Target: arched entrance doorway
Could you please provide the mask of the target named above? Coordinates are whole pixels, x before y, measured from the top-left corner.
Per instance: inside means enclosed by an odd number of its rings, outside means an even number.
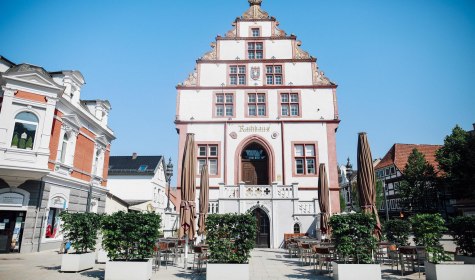
[[[248,145],[242,150],[241,157],[241,180],[247,184],[252,185],[269,185],[269,159],[267,151],[260,144],[253,142]]]
[[[260,208],[256,208],[252,213],[256,218],[257,224],[257,231],[255,245],[256,248],[270,248],[270,223],[269,218],[265,212],[261,209]]]

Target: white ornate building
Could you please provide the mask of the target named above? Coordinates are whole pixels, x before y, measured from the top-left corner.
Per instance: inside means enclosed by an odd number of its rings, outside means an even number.
[[[28,64],[16,64],[0,56],[0,245],[0,253],[13,251],[28,252],[59,248],[62,241],[61,226],[59,215],[63,210],[104,212],[107,177],[107,168],[110,151],[110,143],[115,137],[112,130],[108,127],[108,117],[111,107],[107,100],[80,100],[81,89],[85,82],[80,71],[69,71],[49,72],[41,67]]]
[[[210,174],[210,212],[224,213],[253,211],[258,220],[259,232],[256,242],[257,246],[276,248],[283,244],[284,233],[305,232],[311,235],[318,235],[319,212],[317,192],[318,180],[318,164],[325,163],[330,187],[331,212],[339,212],[339,194],[336,152],[336,132],[339,122],[336,95],[336,85],[329,80],[317,66],[316,59],[301,48],[301,43],[295,35],[289,35],[279,28],[279,22],[261,8],[261,0],[249,0],[250,7],[243,15],[234,21],[232,29],[211,44],[212,49],[196,61],[196,68],[182,84],[177,85],[176,126],[179,136],[179,147],[178,178],[180,178],[183,150],[187,133],[194,133],[197,146],[197,186],[199,186],[199,165],[208,164]]]

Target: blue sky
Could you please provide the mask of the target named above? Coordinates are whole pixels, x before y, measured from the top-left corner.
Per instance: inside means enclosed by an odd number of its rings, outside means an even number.
[[[367,131],[374,159],[383,156],[393,143],[442,144],[444,138],[457,123],[468,131],[475,121],[475,92],[472,87],[475,77],[475,1],[471,0],[335,0],[331,1],[315,0],[288,1],[278,0],[263,0],[263,9],[280,21],[280,27],[289,34],[293,33],[303,42],[302,48],[318,59],[319,66],[331,80],[339,85],[337,92],[341,122],[337,135],[337,150],[339,163],[345,163],[348,155],[355,164],[358,131]],[[184,80],[194,67],[195,60],[210,49],[209,45],[217,34],[222,34],[231,29],[231,22],[248,8],[247,0],[158,1],[146,0],[86,0],[54,1],[0,0],[2,15],[0,19],[0,54],[16,63],[26,62],[44,67],[48,71],[79,69],[85,77],[87,83],[82,92],[82,99],[108,99],[112,105],[110,124],[117,137],[112,146],[112,155],[127,155],[137,152],[141,155],[162,154],[173,159],[176,166],[178,138],[174,126],[176,84]]]

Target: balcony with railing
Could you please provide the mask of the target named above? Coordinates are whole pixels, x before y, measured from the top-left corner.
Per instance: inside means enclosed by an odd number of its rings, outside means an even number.
[[[275,184],[269,185],[248,185],[243,184],[239,185],[220,185],[220,199],[294,199],[298,197],[297,194],[298,188],[296,184],[292,185],[279,185]]]

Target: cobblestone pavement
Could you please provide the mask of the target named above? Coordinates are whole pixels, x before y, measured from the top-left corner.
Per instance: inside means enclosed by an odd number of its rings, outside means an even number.
[[[5,280],[41,280],[45,279],[52,280],[60,279],[71,280],[75,280],[79,279],[83,280],[104,279],[104,264],[96,264],[94,268],[89,270],[78,273],[60,273],[61,255],[53,251],[44,252],[25,254],[0,254],[0,279]],[[321,280],[332,279],[327,275],[317,275],[310,265],[304,266],[299,265],[298,258],[289,258],[285,251],[281,249],[254,249],[252,252],[252,257],[250,261],[250,271],[251,279],[255,280],[266,279],[317,279]],[[183,260],[179,259],[177,263],[181,262],[181,266],[175,265],[169,265],[167,269],[162,265],[159,271],[153,273],[152,279],[205,279],[205,273],[193,273],[191,269],[185,270],[183,267]],[[401,278],[399,271],[391,270],[391,266],[382,265],[383,279],[424,279],[425,275],[421,274],[421,278],[419,278],[417,273],[413,273]],[[191,255],[189,262],[190,267],[194,256]]]

